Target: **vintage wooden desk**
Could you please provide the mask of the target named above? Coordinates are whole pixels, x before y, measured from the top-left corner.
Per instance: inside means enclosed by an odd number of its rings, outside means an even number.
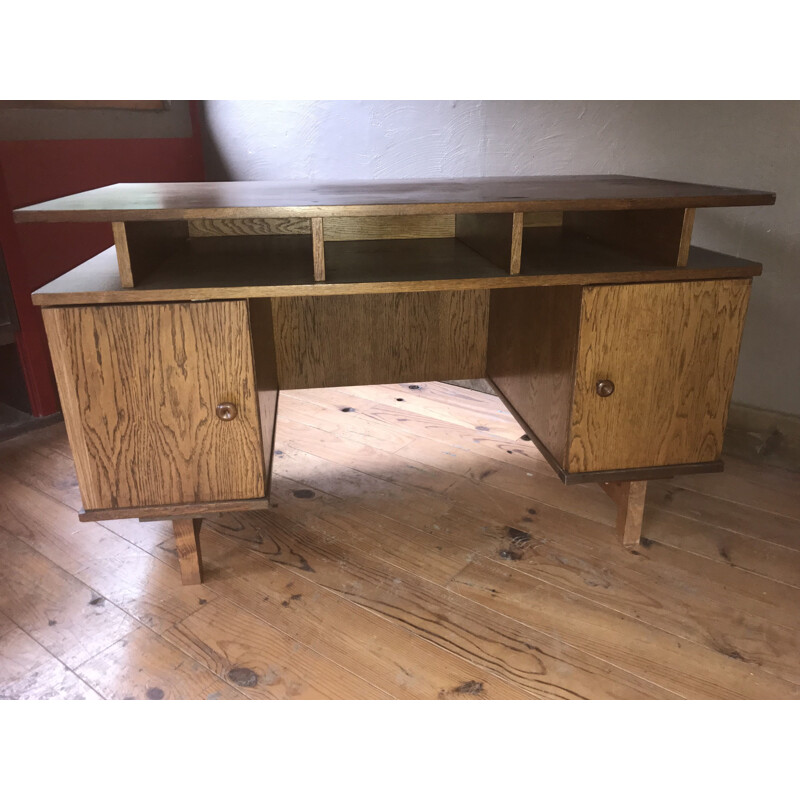
[[[203,514],[267,507],[279,390],[399,382],[486,378],[565,483],[596,481],[618,505],[618,528],[627,547],[639,542],[646,480],[682,473],[721,470],[720,455],[752,277],[761,273],[760,264],[690,246],[695,208],[773,204],[771,193],[620,176],[604,175],[339,184],[259,183],[118,184],[35,205],[14,212],[18,222],[112,222],[115,246],[40,289],[33,297],[43,314],[84,506],[82,520],[173,518],[184,583],[201,581],[198,534]]]

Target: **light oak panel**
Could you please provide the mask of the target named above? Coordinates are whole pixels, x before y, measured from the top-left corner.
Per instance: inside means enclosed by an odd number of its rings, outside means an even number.
[[[310,219],[301,218],[251,218],[247,219],[194,219],[188,221],[188,236],[199,238],[225,236],[271,235],[311,235]]]
[[[315,281],[324,281],[326,277],[325,262],[324,231],[324,223],[322,218],[315,218],[311,219],[312,248],[313,252],[314,278]]]
[[[412,381],[482,377],[485,372],[488,319],[488,292],[452,292],[356,296],[276,298],[272,300],[280,388],[286,389]]]
[[[368,217],[326,217],[324,235],[325,241],[343,241],[397,239],[442,238],[451,238],[455,236],[455,214],[447,215],[423,215]]]
[[[750,289],[750,280],[738,280],[586,287],[583,294],[568,465],[570,473],[715,461],[719,458],[737,363],[741,335]],[[610,397],[598,396],[595,383],[602,379],[612,380],[616,389]]]
[[[89,510],[241,499],[264,496],[265,481],[246,302],[48,308],[44,315],[58,385],[85,508]],[[217,417],[214,409],[219,402],[233,402],[239,409],[236,418],[226,422]]]

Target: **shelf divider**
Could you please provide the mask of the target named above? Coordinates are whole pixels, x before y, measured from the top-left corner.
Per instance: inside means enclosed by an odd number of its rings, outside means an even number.
[[[325,260],[324,229],[323,220],[320,216],[311,219],[311,227],[314,271],[314,280],[318,282],[325,281]]]

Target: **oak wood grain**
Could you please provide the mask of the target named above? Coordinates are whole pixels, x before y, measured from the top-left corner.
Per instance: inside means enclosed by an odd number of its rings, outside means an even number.
[[[520,211],[513,215],[512,228],[512,234],[510,258],[510,274],[515,275],[520,273],[521,265],[521,259],[523,240],[524,216]]]
[[[601,487],[614,502],[617,508],[617,519],[616,526],[623,545],[629,549],[638,546],[640,542],[647,485],[647,481],[618,481],[601,483]]]
[[[203,583],[202,561],[199,536],[202,520],[201,518],[190,518],[188,519],[173,519],[173,527],[182,581],[183,585],[194,585]]]
[[[325,256],[324,233],[324,224],[322,218],[316,217],[311,219],[311,227],[314,269],[314,281],[323,281],[326,279]]]
[[[491,291],[487,365],[487,374],[520,416],[563,467],[566,459],[575,363],[578,343],[578,319],[581,300],[581,287],[535,287],[513,290],[495,290]]]
[[[230,500],[263,496],[265,483],[246,302],[50,308],[44,315],[61,398],[86,510]],[[215,415],[215,406],[222,401],[235,403],[240,413],[232,420],[224,423]]]
[[[583,290],[580,331],[567,465],[570,473],[713,461],[719,458],[736,368],[742,329],[750,288],[750,280],[588,287]],[[612,380],[616,388],[611,397],[598,396],[595,383],[602,379]]]
[[[243,218],[241,219],[193,219],[188,221],[188,233],[190,237],[246,236],[255,235],[311,235],[310,219],[304,218]]]
[[[418,215],[371,217],[330,217],[325,219],[325,241],[350,241],[363,240],[451,238],[455,236],[455,214],[438,215]]]
[[[488,292],[475,291],[361,296],[276,298],[272,300],[280,387],[284,389],[380,383],[390,380],[406,381],[448,378],[481,377],[485,371],[488,312]]]
[[[773,193],[618,175],[588,175],[580,176],[497,177],[423,181],[346,182],[322,184],[296,182],[146,183],[112,185],[15,210],[15,221],[110,221],[220,218],[354,216],[468,213],[503,213],[560,210],[620,210],[638,208],[677,208],[774,204]]]

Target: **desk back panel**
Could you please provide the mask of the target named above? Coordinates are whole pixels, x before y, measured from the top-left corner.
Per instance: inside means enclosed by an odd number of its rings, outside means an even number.
[[[488,290],[363,295],[309,296],[271,299],[280,389],[295,389],[435,380],[481,378],[485,377],[489,296]],[[255,347],[271,346],[270,342],[254,341]]]

